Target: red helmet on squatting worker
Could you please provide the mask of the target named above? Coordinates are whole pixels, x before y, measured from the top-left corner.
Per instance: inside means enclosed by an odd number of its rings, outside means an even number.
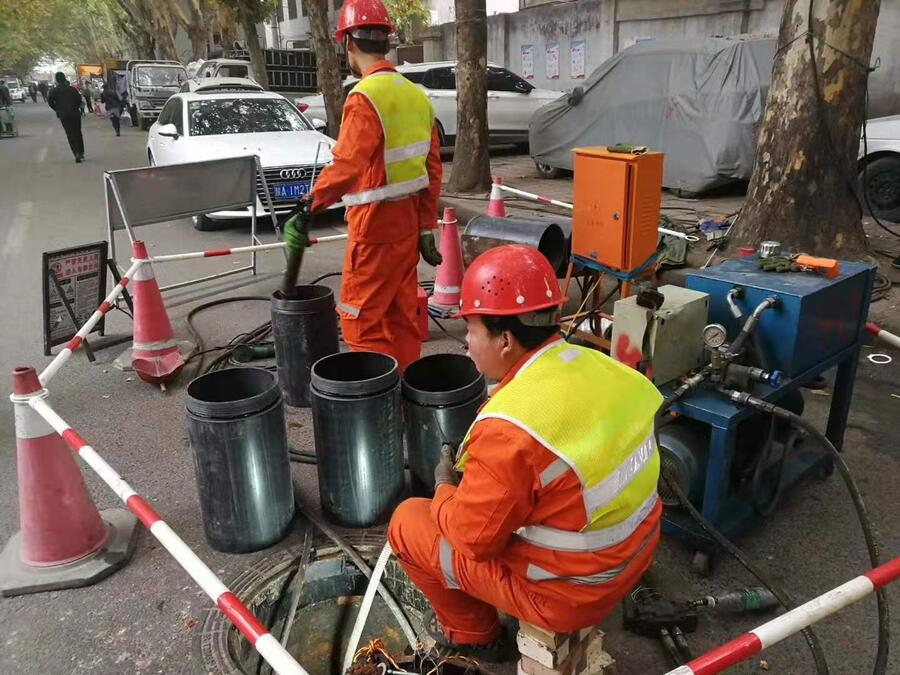
[[[489,250],[477,257],[468,268],[462,282],[459,316],[463,317],[477,314],[484,315],[520,315],[561,306],[564,301],[555,272],[544,255],[534,248],[519,244],[500,246]]]
[[[385,5],[379,0],[345,0],[339,13],[335,35],[336,42],[343,43],[344,37],[349,31],[352,35],[352,29],[363,26],[384,28],[386,33],[394,32],[394,28]]]

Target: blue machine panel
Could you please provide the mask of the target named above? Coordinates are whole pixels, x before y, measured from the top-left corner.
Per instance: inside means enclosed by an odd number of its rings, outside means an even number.
[[[757,305],[770,296],[775,295],[781,303],[763,314],[756,331],[770,368],[780,370],[790,377],[797,376],[854,344],[862,332],[874,275],[874,267],[866,264],[840,261],[841,272],[834,280],[810,273],[780,273],[759,271],[757,257],[727,260],[719,266],[691,273],[687,277],[685,287],[710,294],[708,321],[725,325],[730,341],[736,337],[743,323]],[[736,302],[745,315],[739,320],[734,318],[727,304],[727,292],[736,285],[742,287],[745,295]]]

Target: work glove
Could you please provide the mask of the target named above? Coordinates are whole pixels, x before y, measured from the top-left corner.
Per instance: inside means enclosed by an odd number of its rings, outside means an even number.
[[[440,460],[435,468],[434,477],[435,487],[442,484],[447,484],[455,486],[459,485],[459,477],[455,467],[454,456],[455,458],[455,450],[450,444],[444,444],[441,449],[441,456]]]
[[[800,266],[795,263],[793,257],[783,256],[772,256],[774,257],[764,258],[759,260],[758,265],[759,269],[766,272],[792,272],[800,271]]]
[[[436,245],[434,234],[433,230],[427,229],[421,229],[419,236],[419,249],[423,259],[431,266],[436,266],[442,263],[443,259]]]
[[[298,206],[298,211],[284,222],[282,229],[282,234],[286,247],[289,251],[296,252],[303,248],[311,246],[311,242],[308,234],[310,214],[310,204],[308,200],[304,200]]]

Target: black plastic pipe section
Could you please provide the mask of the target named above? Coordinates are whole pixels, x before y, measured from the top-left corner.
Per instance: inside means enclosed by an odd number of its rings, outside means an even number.
[[[282,399],[274,375],[261,368],[235,368],[211,372],[194,380],[188,385],[186,405],[188,431],[192,450],[202,516],[207,542],[216,550],[233,553],[256,551],[278,542],[288,532],[294,513],[294,506]]]
[[[402,496],[404,488],[403,428],[401,416],[400,380],[397,362],[390,356],[372,352],[346,352],[325,357],[314,364],[311,371],[311,399],[321,505],[326,516],[337,524],[349,527],[366,527],[385,522]]]
[[[410,364],[403,375],[402,390],[407,449],[414,493],[430,496],[434,491],[434,469],[440,459],[440,449],[445,442],[457,448],[474,420],[486,396],[485,380],[469,357],[457,354],[438,354],[424,357]]]
[[[333,292],[329,287],[317,285],[302,285],[296,287],[290,297],[285,297],[281,290],[273,293],[271,301],[271,320],[279,382],[286,404],[297,407],[310,407],[310,367],[319,359],[339,351],[337,322]]]
[[[566,237],[561,226],[552,220],[517,218],[498,218],[482,215],[473,218],[469,221],[461,238],[461,244],[464,261],[467,267],[479,255],[492,248],[503,245],[516,243],[528,245],[538,250],[547,258],[554,270],[565,272],[569,256]]]

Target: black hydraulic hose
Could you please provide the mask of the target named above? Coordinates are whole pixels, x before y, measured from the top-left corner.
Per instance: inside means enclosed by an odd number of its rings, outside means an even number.
[[[746,341],[754,329],[762,313],[768,309],[777,305],[778,301],[775,296],[768,297],[759,304],[748,318],[739,334],[732,344],[730,351],[735,354],[740,353]]]
[[[860,491],[843,457],[830,440],[810,422],[797,414],[746,393],[730,390],[723,390],[733,402],[744,404],[784,420],[806,432],[818,441],[820,445],[828,451],[848,489],[860,523],[872,567],[880,566],[880,555],[868,511]],[[878,648],[873,672],[877,675],[883,675],[886,671],[889,648],[889,606],[885,589],[875,589],[878,612]]]
[[[665,468],[665,464],[661,463],[661,476],[669,489],[676,497],[680,504],[706,533],[738,562],[777,598],[779,602],[787,611],[796,606],[790,596],[773,581],[770,576],[748,558],[745,553],[728,539],[707,519],[696,509],[678,483],[677,479],[669,475]],[[811,627],[806,627],[801,632],[814,658],[818,675],[828,675],[829,671],[826,659],[817,636]],[[702,381],[701,377],[693,387],[687,386],[687,382],[665,399],[656,414],[654,428],[658,448],[659,446],[658,430],[660,422],[670,406],[685,395]],[[705,370],[690,379],[695,380],[709,371]]]

